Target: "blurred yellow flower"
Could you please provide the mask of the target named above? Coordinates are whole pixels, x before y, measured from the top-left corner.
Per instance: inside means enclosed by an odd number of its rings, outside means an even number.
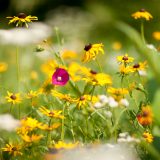
[[[62,58],[65,59],[73,59],[77,57],[77,53],[73,51],[69,50],[65,50],[62,54]]]
[[[148,21],[149,20],[153,18],[151,14],[144,9],[140,9],[140,10],[132,14],[132,17],[135,19],[144,19]]]
[[[154,39],[159,41],[160,39],[160,31],[156,31],[152,33],[152,35]]]
[[[118,51],[122,48],[122,44],[118,41],[115,41],[112,45],[112,49],[116,51]]]
[[[58,141],[58,143],[54,144],[54,148],[57,149],[72,149],[78,146],[78,142],[74,143],[66,143],[63,141]]]
[[[120,65],[119,69],[119,73],[122,75],[126,75],[130,73],[134,72],[131,66],[126,66],[123,64],[124,65]]]
[[[39,95],[38,91],[33,91],[31,90],[27,93],[26,98],[31,99],[37,97]]]
[[[10,155],[15,156],[22,155],[21,148],[22,150],[22,146],[19,144],[15,144],[10,143],[6,144],[6,145],[3,149],[2,147],[2,151],[8,152]]]
[[[8,102],[13,104],[17,104],[21,103],[21,99],[22,100],[20,96],[20,93],[12,93],[8,91],[7,92],[7,96],[5,97],[7,101]]]
[[[24,134],[26,135],[22,135],[21,137],[25,142],[30,143],[36,142],[43,138],[43,135],[39,135],[33,134],[29,136],[30,135]]]
[[[61,123],[55,123],[51,125],[45,124],[43,124],[39,126],[39,129],[47,131],[51,131],[59,127],[60,125],[61,127]]]
[[[0,73],[3,72],[5,72],[7,70],[8,66],[8,64],[4,62],[0,62]]]
[[[153,138],[152,134],[149,133],[149,132],[145,132],[144,131],[143,136],[146,141],[146,142],[151,143],[153,142]]]
[[[28,17],[25,13],[19,13],[18,16],[8,17],[6,18],[10,19],[9,22],[9,24],[14,23],[16,23],[16,27],[20,26],[21,28],[23,25],[24,23],[25,25],[28,29],[28,23],[32,22],[33,21],[37,21],[38,19],[38,17],[29,15]]]
[[[48,117],[53,118],[64,119],[64,116],[60,114],[63,112],[60,110],[50,110],[42,106],[39,110],[40,112]]]
[[[134,58],[133,57],[129,57],[128,54],[126,54],[122,56],[117,56],[117,61],[123,63],[128,64],[126,63],[130,63],[134,61]]]
[[[145,70],[147,66],[147,61],[143,61],[145,62],[140,62],[135,64],[132,66],[132,70],[135,72],[136,71]]]
[[[38,73],[37,72],[33,70],[34,71],[31,71],[30,75],[31,79],[35,80],[38,79]]]
[[[88,62],[92,60],[96,60],[95,59],[99,52],[102,52],[100,53],[104,54],[103,45],[102,43],[98,44],[90,44],[86,45],[84,49],[85,51],[84,55],[82,59],[83,62]]]

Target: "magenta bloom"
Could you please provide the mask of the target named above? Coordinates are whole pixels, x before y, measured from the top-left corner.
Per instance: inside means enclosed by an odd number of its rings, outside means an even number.
[[[52,84],[57,85],[63,86],[64,85],[68,82],[69,78],[69,74],[68,73],[65,69],[59,68],[58,67],[54,73],[53,72],[52,79]]]

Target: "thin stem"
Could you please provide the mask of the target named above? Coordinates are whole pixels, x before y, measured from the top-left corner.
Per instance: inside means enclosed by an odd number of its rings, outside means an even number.
[[[97,58],[95,60],[98,66],[101,73],[103,72],[102,68]]]
[[[20,120],[21,114],[21,108],[19,104],[18,108],[19,118]]]
[[[47,135],[47,139],[46,144],[48,145],[51,139],[51,131],[48,131]],[[51,125],[52,118],[51,117],[48,123],[48,127],[52,126]]]
[[[16,59],[17,73],[17,78],[18,90],[19,92],[20,86],[20,70],[19,57],[19,50],[17,46],[16,49]]]
[[[10,113],[11,115],[13,105],[11,103],[10,108],[9,114]]]
[[[144,29],[144,24],[142,19],[141,22],[141,37],[144,44],[145,44]]]
[[[62,118],[62,124],[61,135],[61,139],[63,142],[64,138],[64,118]],[[65,113],[65,105],[67,104],[64,104],[62,113],[63,117]]]

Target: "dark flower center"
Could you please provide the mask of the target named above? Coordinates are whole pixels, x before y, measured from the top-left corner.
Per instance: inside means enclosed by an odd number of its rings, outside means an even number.
[[[16,96],[15,95],[11,95],[10,97],[12,100],[16,100]]]
[[[97,74],[97,72],[92,70],[90,70],[90,73],[93,74]]]
[[[138,64],[136,64],[132,67],[135,68],[139,68],[141,66]]]
[[[25,13],[19,13],[18,16],[18,18],[23,18],[23,19],[27,17]]]
[[[146,111],[144,111],[142,115],[144,117],[146,117],[150,114]]]
[[[50,111],[52,112],[49,112],[50,117],[51,116],[54,116],[54,112]]]
[[[82,96],[80,98],[81,101],[85,100],[85,98],[86,97]]]
[[[125,55],[122,59],[122,60],[127,61],[128,59],[127,55],[126,57]]]
[[[12,147],[12,151],[17,151],[17,148],[16,147]]]
[[[84,50],[87,51],[88,51],[92,48],[92,44],[88,44],[87,46],[86,44]]]
[[[142,12],[145,12],[146,10],[143,8],[138,11]]]

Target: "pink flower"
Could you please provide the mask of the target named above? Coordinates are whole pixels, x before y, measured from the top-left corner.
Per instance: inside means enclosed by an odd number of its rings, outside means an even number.
[[[52,84],[57,85],[63,86],[64,85],[68,82],[69,78],[69,74],[68,73],[65,69],[59,68],[58,67],[54,73],[53,72],[52,79]]]

